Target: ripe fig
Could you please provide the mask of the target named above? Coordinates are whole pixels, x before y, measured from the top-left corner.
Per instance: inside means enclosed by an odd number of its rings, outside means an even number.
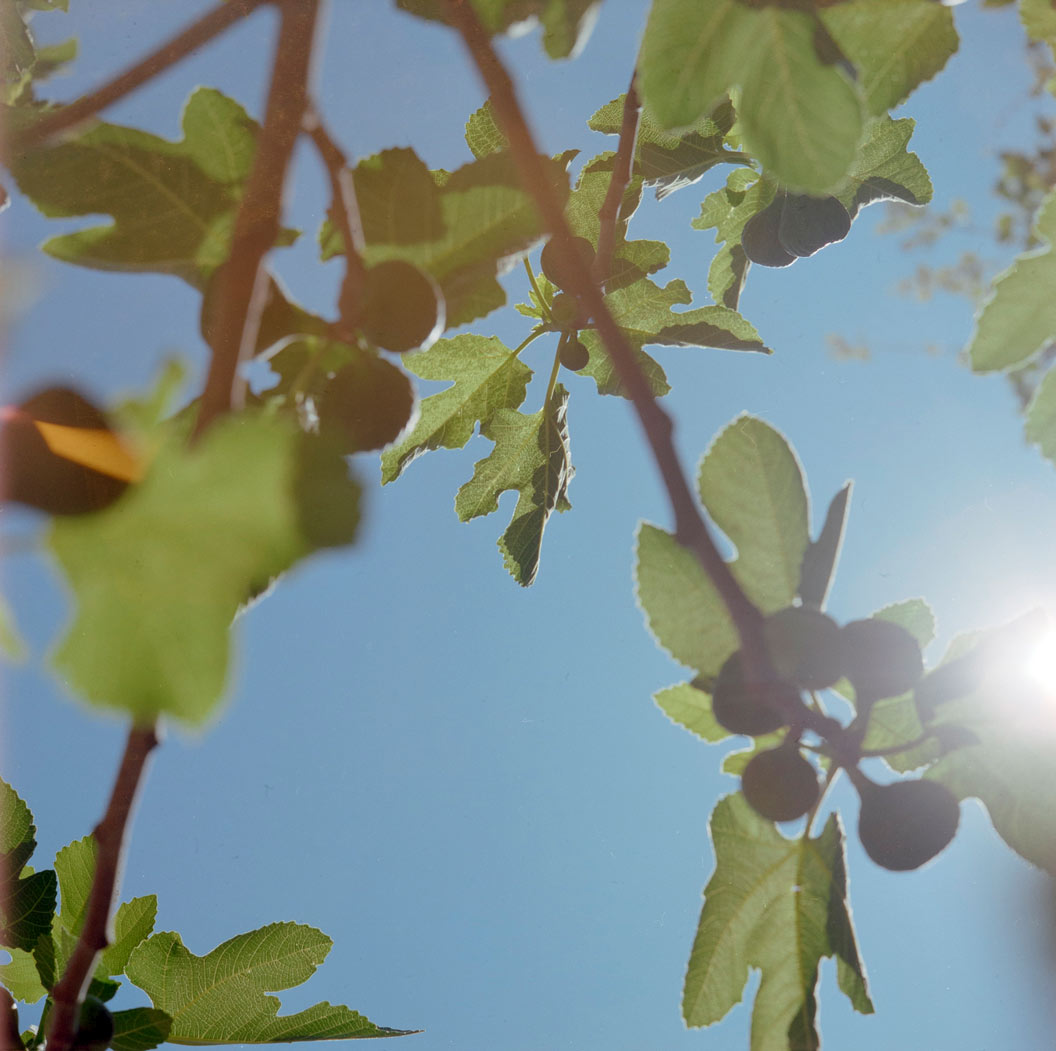
[[[764,634],[775,670],[779,676],[802,689],[811,690],[827,689],[835,684],[843,673],[840,628],[830,617],[818,611],[801,607],[789,607],[768,617],[764,623]]]
[[[907,630],[893,623],[877,618],[849,622],[841,628],[842,671],[853,685],[859,700],[873,701],[902,694],[913,688],[923,675],[923,664],[919,644]]]
[[[382,448],[396,439],[408,422],[414,410],[414,390],[406,374],[396,366],[376,355],[361,350],[358,356],[342,368],[329,380],[316,400],[316,409],[319,419],[320,433],[333,439],[344,454]]]
[[[547,278],[560,289],[568,289],[575,283],[568,261],[568,250],[562,251],[556,241],[550,239],[542,250],[540,260],[541,269]],[[581,237],[573,237],[570,242],[571,251],[578,255],[587,268],[592,266],[595,255],[595,248],[588,239]]]
[[[445,307],[443,295],[433,278],[413,264],[403,260],[387,260],[367,269],[355,324],[370,343],[379,348],[397,353],[404,353],[418,348],[425,349],[439,337],[445,326]]]
[[[75,390],[51,386],[17,405],[0,409],[0,500],[19,502],[51,514],[70,515],[100,510],[118,499],[130,483],[139,480],[143,465],[112,429],[103,413]]]
[[[820,792],[816,770],[812,763],[803,756],[795,744],[784,744],[776,748],[759,753],[749,761],[742,774],[742,791],[749,804],[763,817],[776,822],[792,821],[806,815],[817,801]]]
[[[579,371],[589,363],[589,350],[579,339],[569,338],[562,342],[559,353],[560,364],[572,371]]]
[[[113,1016],[103,1001],[93,995],[87,995],[79,1007],[77,1026],[73,1045],[74,1051],[105,1051],[114,1035],[114,1025]]]
[[[945,786],[929,780],[898,781],[887,785],[877,785],[860,775],[856,781],[861,800],[859,823],[859,837],[866,852],[879,866],[896,871],[906,871],[918,868],[941,852],[953,839],[959,823],[959,803]]]
[[[780,191],[769,205],[746,222],[741,235],[741,245],[748,259],[753,262],[770,267],[784,267],[792,264],[797,257],[786,249],[779,239],[779,229],[785,196],[784,192]]]
[[[848,211],[839,200],[832,196],[820,197],[788,193],[778,226],[778,236],[782,246],[789,252],[798,257],[811,256],[828,244],[840,241],[850,232],[851,220]]]
[[[715,681],[712,693],[712,709],[717,722],[731,733],[756,736],[776,731],[787,724],[788,720],[782,709],[801,703],[798,692],[789,683],[778,681],[749,687],[745,681],[739,650],[724,663]]]

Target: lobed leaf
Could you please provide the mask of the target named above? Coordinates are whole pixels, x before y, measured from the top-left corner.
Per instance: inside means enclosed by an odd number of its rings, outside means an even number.
[[[727,738],[731,735],[716,720],[712,711],[710,694],[693,682],[687,682],[663,689],[654,695],[654,700],[657,705],[671,721],[677,723],[704,740],[710,742],[716,742]]]
[[[129,978],[150,997],[154,1005],[172,1019],[168,1039],[171,1043],[200,1045],[209,1044],[261,1043],[398,1036],[411,1032],[378,1027],[362,1015],[345,1007],[324,1002],[292,1015],[278,1016],[279,999],[266,993],[292,988],[305,982],[326,957],[333,942],[316,929],[293,923],[275,923],[226,941],[202,958],[186,950],[178,934],[170,932],[157,933],[133,950],[126,972]]]
[[[22,192],[49,218],[109,214],[114,221],[108,226],[93,226],[47,240],[42,250],[64,261],[97,269],[172,273],[201,288],[210,273],[227,258],[234,217],[254,152],[258,127],[238,104],[212,88],[197,88],[187,101],[182,114],[183,140],[173,142],[133,128],[99,122],[73,139],[33,149],[12,159],[11,170]]]
[[[730,567],[747,594],[765,614],[790,606],[799,588],[801,564],[808,545],[808,501],[801,469],[795,454],[781,434],[759,419],[744,415],[727,427],[714,441],[702,461],[698,473],[698,492],[711,517],[736,546],[739,554]]]
[[[873,1012],[857,948],[847,898],[842,829],[837,815],[830,816],[820,836],[786,839],[770,822],[756,815],[740,794],[721,799],[711,816],[710,829],[716,856],[716,869],[705,890],[705,901],[688,966],[683,997],[683,1016],[688,1026],[706,1026],[722,1018],[741,999],[750,966],[763,972],[752,1013],[751,1051],[788,1051],[793,1048],[818,1048],[820,1043],[815,1024],[820,959],[837,957],[839,985],[859,1013]]]
[[[405,438],[382,453],[382,484],[395,480],[411,462],[427,451],[442,448],[462,448],[472,435],[478,423],[485,427],[501,409],[515,410],[522,404],[532,372],[498,338],[464,334],[439,341],[426,351],[405,356],[402,363],[407,370],[422,379],[453,381],[450,387],[423,400],[416,425]]]
[[[804,606],[819,610],[823,609],[839,557],[845,525],[849,501],[853,483],[848,481],[834,497],[830,503],[822,529],[817,539],[809,543],[803,557],[800,573],[799,594]]]
[[[149,1051],[168,1040],[171,1028],[171,1018],[163,1011],[153,1008],[136,1007],[131,1009],[113,1012],[114,1034],[108,1045],[111,1051]]]
[[[732,90],[740,88],[737,112],[745,148],[785,185],[808,192],[823,193],[837,185],[851,166],[863,128],[863,108],[860,93],[841,66],[824,61],[815,45],[817,21],[813,14],[779,5],[750,6],[735,0],[653,0],[638,64],[644,102],[663,129],[689,128]]]
[[[519,584],[527,587],[534,581],[539,565],[543,532],[552,512],[570,509],[567,493],[573,474],[566,417],[568,393],[561,384],[556,384],[546,406],[538,413],[527,415],[508,409],[497,410],[480,432],[496,444],[491,453],[475,465],[473,477],[456,494],[456,512],[463,521],[498,510],[498,496],[506,490],[515,489],[520,493],[510,524],[498,542],[506,568]]]
[[[465,127],[465,137],[467,145],[477,159],[496,153],[500,153],[509,148],[508,140],[496,121],[489,98],[483,105],[470,116]]]
[[[23,875],[23,871],[32,855],[36,845],[33,816],[26,804],[9,784],[0,779],[0,946],[31,952],[40,937],[49,933],[55,908],[57,883],[55,872],[48,870]]]
[[[1045,374],[1034,393],[1026,412],[1025,433],[1027,440],[1038,445],[1042,454],[1052,462],[1056,463],[1056,371],[1050,369]]]

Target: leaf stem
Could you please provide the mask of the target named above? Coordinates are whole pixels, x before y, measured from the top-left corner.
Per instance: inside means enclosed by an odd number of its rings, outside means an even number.
[[[552,323],[553,319],[541,290],[534,272],[526,257],[524,257],[523,263],[533,290],[539,302],[541,310],[546,314],[548,323]]]
[[[637,91],[637,70],[632,75],[625,98],[618,147],[614,160],[614,167],[604,201],[599,211],[599,236],[597,250],[592,269],[593,277],[599,286],[603,286],[610,275],[620,212],[625,192],[631,181],[641,107]]]
[[[241,363],[251,357],[256,345],[270,280],[263,262],[278,236],[281,205],[286,173],[305,112],[319,0],[283,0],[280,9],[281,16],[264,119],[254,162],[236,218],[230,254],[214,278],[218,283],[216,320],[209,334],[212,356],[192,441],[198,438],[216,417],[243,406],[246,381],[238,375]]]
[[[529,334],[512,352],[512,357],[517,358],[523,350],[541,335],[549,330],[541,326],[536,326]]]
[[[226,0],[216,6],[131,66],[95,90],[58,109],[51,111],[13,137],[11,153],[17,153],[38,145],[91,117],[137,89],[187,56],[259,7],[266,0]]]
[[[46,1045],[50,1051],[69,1051],[75,1036],[77,1009],[93,972],[98,953],[109,944],[107,928],[123,862],[125,842],[131,814],[150,754],[159,742],[155,724],[145,725],[132,724],[129,730],[125,748],[105,813],[93,832],[96,845],[95,869],[81,931],[63,975],[51,991],[53,1006],[47,1031]]]
[[[362,257],[365,247],[365,241],[353,174],[347,163],[347,157],[328,131],[314,102],[309,102],[303,121],[303,128],[315,146],[326,169],[331,188],[332,206],[331,213],[342,235],[345,247],[346,270],[341,292],[342,303],[347,299],[354,304],[359,302],[364,284],[366,269]]]
[[[544,410],[549,403],[558,377],[560,366],[560,355],[562,347],[569,337],[568,332],[562,332],[558,341],[546,392],[543,403]]]
[[[809,839],[813,824],[828,791],[842,768],[838,765],[833,765],[828,768],[825,780],[822,786],[817,799],[808,814],[806,824],[802,836],[804,840]]]
[[[580,299],[595,322],[600,337],[637,414],[665,486],[674,515],[676,539],[696,555],[726,607],[740,637],[748,680],[765,681],[773,676],[761,630],[762,614],[744,593],[715,544],[685,478],[673,443],[673,421],[658,405],[630,345],[605,304],[601,290],[591,276],[590,270],[571,245],[572,236],[559,201],[552,189],[511,80],[469,0],[445,0],[450,21],[459,32],[489,94],[525,186],[539,209],[545,226],[561,247],[572,281],[571,291]]]

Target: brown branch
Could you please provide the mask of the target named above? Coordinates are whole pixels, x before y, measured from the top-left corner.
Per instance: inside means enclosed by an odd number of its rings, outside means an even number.
[[[239,375],[240,365],[254,353],[270,282],[264,262],[280,230],[280,214],[286,174],[307,105],[308,85],[319,0],[284,0],[280,6],[281,17],[264,119],[254,162],[236,219],[230,255],[215,276],[218,308],[209,335],[212,356],[193,437],[198,438],[215,418],[244,404],[245,383]]]
[[[457,28],[482,79],[507,138],[522,179],[540,211],[545,226],[562,250],[573,282],[569,290],[580,298],[596,325],[601,340],[636,411],[664,483],[675,518],[676,538],[696,555],[724,603],[740,637],[747,678],[758,681],[770,678],[770,664],[761,632],[762,616],[740,587],[715,544],[686,481],[673,444],[673,422],[658,405],[621,329],[617,326],[587,265],[571,247],[571,234],[560,203],[553,191],[510,79],[469,0],[446,0],[451,23]]]
[[[358,304],[363,290],[366,270],[362,257],[365,247],[365,240],[352,171],[348,165],[346,156],[329,133],[315,105],[310,103],[304,118],[304,129],[315,146],[326,169],[331,188],[332,206],[331,213],[345,243],[346,269],[340,297],[342,303]]]
[[[260,6],[266,0],[227,0],[221,3],[127,69],[94,91],[61,108],[49,113],[14,137],[11,153],[16,153],[39,144],[93,116],[171,67]]]
[[[0,1042],[0,1051],[23,1051],[23,1044],[21,1038],[17,1008],[11,995],[7,989],[0,987]]]
[[[610,274],[620,212],[625,192],[631,181],[641,107],[637,91],[637,71],[634,72],[625,97],[618,148],[614,158],[614,168],[604,201],[599,211],[599,236],[597,250],[592,270],[594,280],[603,287]]]
[[[125,749],[105,814],[93,831],[96,848],[95,868],[87,906],[81,931],[64,973],[51,991],[52,1007],[46,1041],[47,1051],[69,1051],[74,1039],[78,1007],[93,973],[97,956],[109,943],[107,929],[123,862],[124,847],[132,810],[149,755],[159,742],[154,724],[145,726],[133,725],[129,731]]]

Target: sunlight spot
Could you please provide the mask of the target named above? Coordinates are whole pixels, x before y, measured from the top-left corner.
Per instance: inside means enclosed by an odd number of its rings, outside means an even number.
[[[1042,688],[1047,695],[1056,695],[1056,628],[1051,623],[1028,654],[1024,666],[1024,671],[1031,681]]]

